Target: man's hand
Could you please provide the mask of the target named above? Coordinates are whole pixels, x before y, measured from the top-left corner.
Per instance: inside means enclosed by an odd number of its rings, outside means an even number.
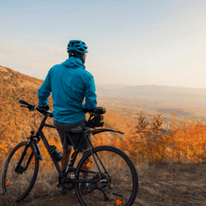
[[[44,107],[39,107],[39,109],[49,110],[49,105],[48,105]]]
[[[84,114],[85,113],[89,112],[89,110],[87,109],[83,109]]]

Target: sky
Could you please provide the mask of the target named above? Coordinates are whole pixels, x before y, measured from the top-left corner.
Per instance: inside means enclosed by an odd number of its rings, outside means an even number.
[[[46,77],[47,73],[51,67],[64,61],[68,58],[66,51],[68,42],[74,39],[78,39],[82,40],[87,44],[89,52],[85,64],[88,71],[93,74],[96,84],[150,85],[159,85],[200,88],[206,88],[206,0],[106,0],[102,1],[94,0],[48,0],[37,0],[33,1],[29,0],[0,0],[0,65],[4,66],[28,75],[42,79]]]

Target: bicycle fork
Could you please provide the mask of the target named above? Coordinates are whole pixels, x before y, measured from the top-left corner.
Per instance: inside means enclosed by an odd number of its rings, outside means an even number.
[[[30,156],[28,159],[28,160],[26,164],[26,165],[25,169],[21,164],[23,160],[30,145],[30,141],[29,140],[25,147],[23,152],[17,165],[15,169],[14,167],[14,171],[17,173],[18,173],[22,174],[25,170],[26,171],[32,159],[34,154],[32,150],[32,154],[31,152]]]

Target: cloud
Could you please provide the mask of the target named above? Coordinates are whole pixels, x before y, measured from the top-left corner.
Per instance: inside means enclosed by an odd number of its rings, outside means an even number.
[[[12,40],[4,39],[0,39],[0,43],[3,45],[13,44],[18,45],[22,44],[21,43],[21,41],[19,40]]]
[[[31,43],[30,45],[35,46],[41,48],[47,49],[51,51],[57,52],[62,54],[63,52],[65,55],[65,49],[64,49],[60,47],[49,45],[51,46],[39,44],[35,44]]]
[[[16,40],[12,40],[2,39],[4,40],[0,40],[0,65],[4,66],[9,67],[14,70],[16,70],[22,73],[42,79],[44,79],[49,69],[55,64],[60,63],[66,59],[67,57],[66,51],[65,51],[60,47],[58,47],[51,45],[50,46],[38,44],[24,42]]]

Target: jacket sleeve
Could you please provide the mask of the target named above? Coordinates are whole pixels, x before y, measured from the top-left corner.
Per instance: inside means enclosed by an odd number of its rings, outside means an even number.
[[[89,81],[86,88],[85,94],[86,100],[84,104],[83,103],[83,108],[86,109],[90,110],[96,108],[97,104],[97,99],[96,101],[97,96],[96,95],[96,91],[95,84],[93,76],[89,79]]]
[[[38,91],[38,100],[39,98],[38,104],[40,107],[44,107],[46,106],[48,102],[48,98],[50,94],[51,90],[51,79],[49,71],[48,73],[45,80],[41,86],[40,87]]]

